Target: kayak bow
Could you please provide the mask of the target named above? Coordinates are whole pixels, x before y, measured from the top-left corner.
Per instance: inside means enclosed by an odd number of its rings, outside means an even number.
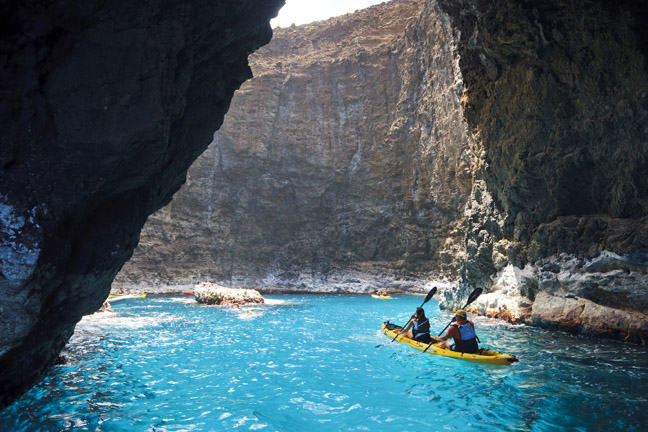
[[[430,354],[434,354],[446,357],[454,358],[471,362],[500,365],[509,365],[519,360],[515,356],[487,349],[481,348],[478,353],[472,354],[457,352],[446,349],[438,348],[438,343],[432,344],[426,352]],[[408,345],[418,350],[423,351],[428,347],[428,343],[419,342],[401,335],[395,336],[403,328],[388,322],[382,323],[382,329],[385,334],[393,338],[397,341]]]

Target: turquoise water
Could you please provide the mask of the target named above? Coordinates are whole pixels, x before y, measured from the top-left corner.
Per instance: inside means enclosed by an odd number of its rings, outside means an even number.
[[[392,300],[373,299],[368,296],[269,296],[270,304],[236,309],[199,305],[190,297],[152,297],[113,304],[118,316],[84,318],[65,352],[67,364],[55,367],[41,383],[0,414],[0,431],[342,431],[645,431],[648,427],[648,358],[646,349],[611,341],[600,341],[507,324],[484,318],[474,318],[483,345],[519,356],[520,362],[510,366],[481,365],[424,354],[397,342],[391,343],[378,329],[385,319],[403,325],[423,297],[401,296]],[[441,330],[451,317],[432,300],[425,306],[434,329]]]

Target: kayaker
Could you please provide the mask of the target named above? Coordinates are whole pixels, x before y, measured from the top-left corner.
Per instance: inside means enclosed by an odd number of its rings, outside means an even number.
[[[407,325],[399,334],[405,334],[406,337],[423,343],[427,343],[431,342],[430,331],[430,325],[423,308],[418,307]]]
[[[445,335],[435,339],[443,341],[438,346],[439,348],[448,349],[459,352],[468,353],[475,353],[479,351],[478,342],[478,338],[476,334],[473,321],[467,321],[467,313],[463,310],[456,310],[455,317],[451,318],[453,322]],[[449,339],[453,339],[455,343],[450,343]]]

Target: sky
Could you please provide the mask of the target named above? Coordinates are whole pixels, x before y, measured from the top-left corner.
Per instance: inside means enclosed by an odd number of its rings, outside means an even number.
[[[292,24],[299,25],[306,24],[315,21],[323,20],[368,7],[372,5],[381,3],[388,0],[290,0],[286,0],[286,3],[280,11],[277,17],[271,21],[271,27],[288,27]]]

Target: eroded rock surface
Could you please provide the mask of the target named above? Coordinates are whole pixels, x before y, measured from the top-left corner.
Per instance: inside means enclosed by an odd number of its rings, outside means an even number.
[[[190,163],[206,148],[220,124],[235,89],[251,75],[246,56],[272,38],[268,22],[283,2],[277,0],[137,2],[77,0],[64,2],[36,1],[4,1],[0,7],[0,144],[0,410],[42,376],[69,338],[81,317],[97,310],[108,295],[111,282],[136,245],[140,230],[148,215],[167,203],[183,182]]]
[[[645,6],[632,2],[577,1],[515,2],[440,1],[441,7],[450,15],[455,33],[460,67],[465,86],[462,104],[472,143],[474,181],[466,212],[466,257],[462,277],[464,285],[451,304],[457,307],[474,287],[482,287],[492,292],[474,304],[483,312],[517,320],[581,332],[607,335],[641,342],[648,331],[648,70],[648,20]]]
[[[204,282],[195,286],[194,291],[194,295],[197,302],[204,304],[229,306],[251,304],[260,304],[264,303],[264,299],[258,291],[253,289],[233,288],[226,287],[213,283]]]
[[[460,105],[462,86],[451,51],[449,22],[433,2],[396,0],[352,14],[309,25],[275,30],[273,40],[250,59],[255,76],[237,91],[223,125],[207,151],[192,166],[185,185],[169,205],[152,216],[146,224],[137,251],[116,280],[115,287],[143,284],[148,286],[189,285],[204,280],[270,289],[364,292],[387,286],[405,290],[422,290],[428,279],[456,281],[463,233],[459,226],[470,190],[470,164],[468,142]]]
[[[461,282],[461,289],[446,292],[444,307],[460,307],[475,286],[487,291],[474,305],[480,312],[505,319],[642,342],[648,329],[648,98],[646,9],[638,3],[593,1],[491,2],[431,0],[422,2],[392,2],[355,14],[307,26],[284,29],[252,62],[257,74],[234,100],[231,113],[206,154],[197,163],[183,192],[166,208],[155,215],[145,229],[140,248],[120,276],[119,284],[191,282],[205,279],[306,289],[327,285],[351,291],[370,289],[389,279],[394,287],[419,289],[427,278]]]

